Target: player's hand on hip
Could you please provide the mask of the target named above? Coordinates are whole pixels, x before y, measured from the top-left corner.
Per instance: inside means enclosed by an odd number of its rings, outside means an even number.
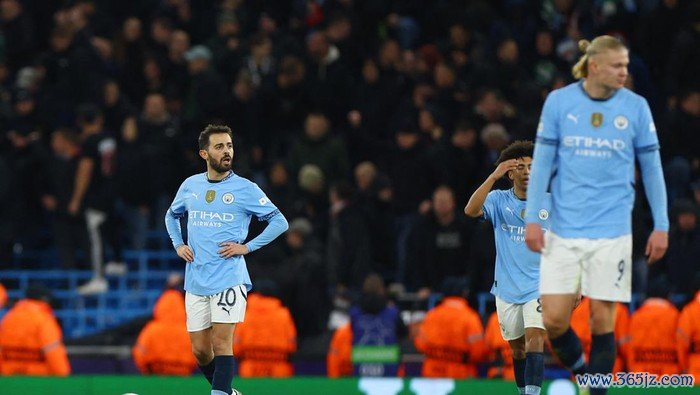
[[[646,247],[645,254],[648,260],[648,264],[652,264],[654,263],[663,257],[668,247],[668,233],[665,231],[655,230],[650,234]]]
[[[187,262],[187,263],[191,263],[194,259],[194,255],[192,250],[189,246],[185,244],[180,246],[176,248],[177,255]]]
[[[525,237],[525,241],[529,249],[535,252],[541,253],[544,246],[544,234],[540,224],[536,223],[528,223],[526,226]]]
[[[512,170],[516,170],[517,166],[517,159],[511,159],[500,163],[497,167],[493,172],[492,175],[495,179],[499,179],[505,175],[508,171]]]
[[[247,245],[240,244],[233,242],[224,242],[219,244],[220,247],[222,247],[218,252],[220,256],[224,258],[228,258],[239,255],[246,255],[249,251]]]

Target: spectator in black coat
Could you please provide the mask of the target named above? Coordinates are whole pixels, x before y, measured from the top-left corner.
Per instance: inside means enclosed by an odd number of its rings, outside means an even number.
[[[437,290],[445,278],[450,276],[463,277],[472,275],[473,267],[470,261],[470,243],[472,231],[472,226],[456,209],[455,198],[452,189],[447,186],[440,186],[434,191],[432,199],[432,211],[429,215],[422,217],[412,232],[409,245],[409,266],[414,285],[418,287],[420,297],[427,298],[432,290]]]
[[[694,289],[694,279],[700,275],[700,233],[700,226],[698,226],[698,207],[689,200],[681,199],[674,205],[675,223],[671,230],[669,237],[669,247],[665,263],[667,267],[669,278],[674,286],[674,292],[692,296]]]
[[[90,246],[88,241],[85,222],[83,217],[70,215],[67,208],[71,198],[80,154],[80,143],[79,136],[73,131],[66,129],[58,129],[51,135],[51,144],[53,155],[46,169],[45,178],[43,185],[45,189],[42,193],[42,203],[45,209],[52,214],[51,219],[52,232],[55,244],[58,251],[61,267],[65,269],[89,269],[88,259],[79,260],[76,252],[80,250],[86,258],[89,254]]]
[[[365,277],[371,272],[373,267],[370,236],[367,220],[360,209],[352,200],[353,191],[351,186],[345,181],[332,186],[329,193],[331,207],[327,245],[329,285],[335,288],[337,293],[343,293],[346,289],[359,290]]]
[[[225,82],[221,77],[210,65],[212,56],[210,50],[204,46],[198,45],[189,50],[185,55],[188,65],[190,75],[189,88],[185,96],[183,119],[188,129],[192,127],[198,131],[204,123],[224,119],[229,97]]]
[[[3,0],[0,4],[0,29],[4,37],[5,46],[5,55],[10,69],[13,73],[23,66],[28,65],[33,59],[36,42],[34,22],[30,13],[26,12],[21,2],[17,0]]]

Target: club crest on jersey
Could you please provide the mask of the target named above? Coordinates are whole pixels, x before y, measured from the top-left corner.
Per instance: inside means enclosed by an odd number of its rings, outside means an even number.
[[[627,128],[629,123],[628,119],[624,116],[620,115],[614,119],[614,126],[619,130],[623,130]]]
[[[545,220],[547,220],[549,216],[549,212],[545,209],[541,209],[538,214],[539,218],[544,221]]]
[[[525,219],[525,215],[526,209],[522,208],[524,209],[521,209],[520,214],[521,218],[524,219]]]
[[[232,204],[234,201],[234,195],[231,193],[226,193],[222,196],[222,200],[224,204]]]
[[[598,112],[596,112],[592,114],[591,119],[591,124],[596,128],[601,126],[603,122],[603,114]]]
[[[208,203],[212,203],[214,200],[216,195],[216,191],[214,190],[207,190],[205,196],[205,201]]]

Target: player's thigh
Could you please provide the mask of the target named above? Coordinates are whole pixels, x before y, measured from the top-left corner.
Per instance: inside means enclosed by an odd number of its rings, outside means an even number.
[[[512,341],[520,338],[524,336],[524,324],[522,310],[522,304],[517,304],[506,302],[496,296],[496,303],[497,315],[502,336],[507,341]]]
[[[214,354],[218,356],[223,355],[233,355],[233,336],[236,325],[235,323],[214,323],[212,326],[211,333],[212,343]]]
[[[212,327],[201,330],[192,332],[188,332],[193,352],[197,358],[199,363],[201,358],[203,360],[213,356],[212,339],[211,332],[212,334]]]
[[[616,302],[603,301],[592,299],[590,301],[590,321],[591,333],[594,335],[599,335],[609,333],[615,330],[616,307]]]
[[[581,276],[582,271],[581,262],[581,258],[579,250],[580,239],[566,239],[558,236],[551,232],[547,232],[545,236],[545,248],[541,254],[540,263],[540,294],[545,295],[550,294],[554,295],[579,293]]]
[[[185,299],[187,323],[187,328],[188,332],[197,332],[202,331],[211,327],[211,317],[210,296],[205,296],[197,295],[186,292]]]
[[[542,316],[543,324],[550,334],[559,335],[561,331],[565,331],[569,325],[573,309],[577,300],[577,294],[560,294],[556,295],[541,295],[540,299],[542,307]]]
[[[610,239],[599,239],[591,240],[588,248],[588,253],[584,263],[581,293],[592,299],[606,301],[629,302],[631,298],[632,280],[632,238],[630,234],[616,238]]]
[[[247,291],[244,285],[236,285],[225,290],[217,294],[211,296],[209,301],[211,314],[211,322],[215,323],[230,324],[242,322],[245,317],[245,312],[247,304]]]

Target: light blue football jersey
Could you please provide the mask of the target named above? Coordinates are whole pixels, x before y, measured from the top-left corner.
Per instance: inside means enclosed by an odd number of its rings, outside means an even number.
[[[194,252],[194,262],[186,264],[185,277],[185,290],[193,294],[205,296],[215,294],[235,285],[244,284],[249,291],[252,287],[244,256],[237,256],[226,259],[219,256],[220,243],[228,241],[243,243],[247,237],[249,224],[253,215],[264,221],[280,212],[256,184],[231,172],[227,177],[218,182],[208,181],[206,173],[197,174],[186,179],[179,188],[167,215],[177,218],[187,213],[187,243]],[[168,227],[174,247],[183,244],[181,235]]]
[[[530,251],[525,244],[525,219],[526,201],[519,199],[512,189],[506,190],[496,190],[489,192],[483,206],[483,218],[493,223],[496,249],[496,258],[494,283],[490,292],[506,302],[520,304],[539,298],[540,254]],[[537,215],[538,221],[546,232],[550,227],[551,209],[550,197],[547,193],[543,202],[538,206]]]
[[[631,233],[631,213],[635,197],[634,182],[635,155],[659,150],[659,142],[649,106],[645,99],[625,88],[619,89],[610,98],[603,100],[592,99],[584,90],[582,82],[577,82],[550,93],[545,103],[538,128],[533,167],[528,194],[533,206],[528,206],[526,222],[534,222],[537,217],[537,201],[548,188],[546,180],[551,180],[549,185],[552,196],[552,232],[564,238],[614,238]],[[556,148],[551,178],[537,172],[538,146],[547,145]]]

